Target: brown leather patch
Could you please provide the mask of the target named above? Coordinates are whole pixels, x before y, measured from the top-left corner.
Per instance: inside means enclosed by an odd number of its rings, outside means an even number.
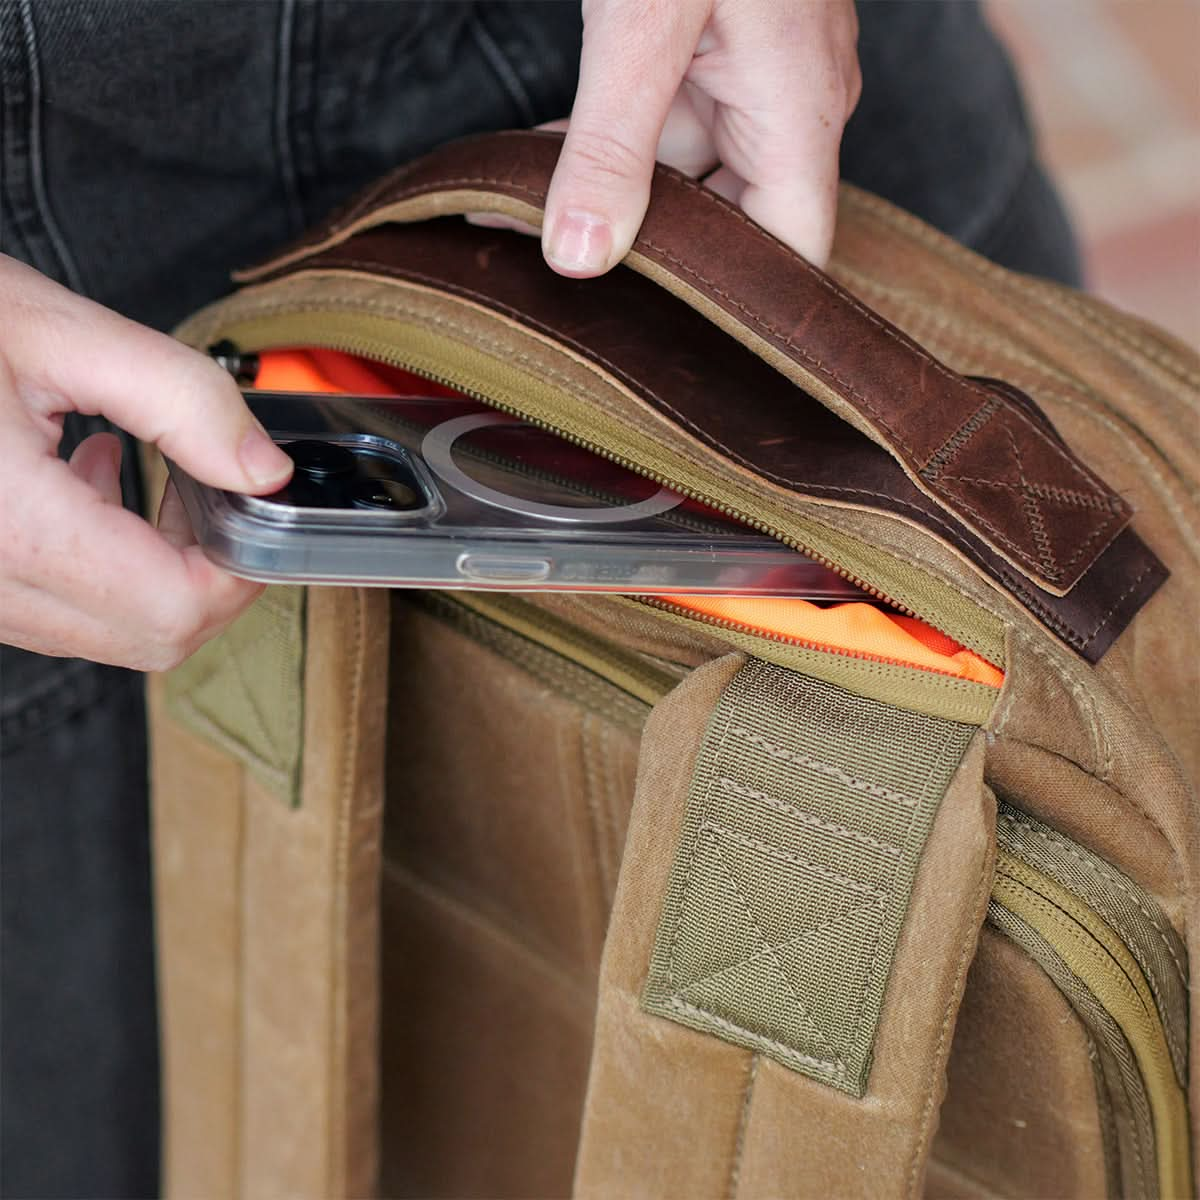
[[[1096,543],[1106,544],[1128,519],[1128,507],[1081,467],[1060,445],[998,392],[982,404],[960,430],[941,447],[920,470],[920,475],[930,486],[955,499],[957,511],[967,513],[988,535],[1021,561],[1037,561],[1039,575],[1057,585],[1078,578],[1078,564],[1092,555]]]
[[[1131,529],[1124,530],[1109,544],[1071,593],[1063,598],[1038,590],[969,527],[959,522],[916,485],[887,452],[695,312],[641,276],[620,269],[593,281],[568,280],[544,268],[536,240],[451,220],[367,230],[306,260],[306,269],[355,271],[430,286],[492,309],[589,359],[709,449],[802,497],[879,510],[913,521],[958,549],[1087,659],[1095,662],[1165,577],[1165,570]],[[1045,416],[1031,407],[1030,417],[1047,440],[1058,438]],[[984,379],[982,388],[1002,387]]]
[[[784,355],[783,369],[795,382],[819,381],[901,465],[913,483],[1042,590],[1062,596],[1074,586],[1131,519],[1132,509],[1055,439],[1048,436],[1010,390],[989,390],[954,372],[716,194],[674,170],[658,168],[648,213],[627,265],[655,274],[659,283],[693,306],[700,305],[733,337],[757,350],[765,345]],[[390,174],[326,223],[247,279],[298,261],[375,224],[486,208],[488,195],[509,197],[541,210],[562,136],[524,130],[456,141]]]

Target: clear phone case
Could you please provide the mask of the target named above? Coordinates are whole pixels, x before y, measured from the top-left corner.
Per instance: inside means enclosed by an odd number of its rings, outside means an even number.
[[[830,601],[868,598],[840,576],[776,541],[553,434],[468,399],[246,392],[252,411],[297,464],[292,483],[271,497],[251,497],[202,486],[173,464],[169,466],[201,545],[212,560],[240,575],[265,582],[344,583],[479,589],[783,595]]]

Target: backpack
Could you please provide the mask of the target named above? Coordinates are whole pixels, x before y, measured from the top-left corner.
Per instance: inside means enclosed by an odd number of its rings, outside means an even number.
[[[818,608],[792,630],[776,609],[637,596],[276,587],[189,662],[152,682],[152,772],[168,1196],[728,1197],[1180,1197],[1192,1195],[1188,954],[1198,921],[1197,500],[1200,362],[1169,336],[1068,288],[1003,271],[879,199],[844,187],[830,273],[813,268],[711,191],[660,167],[646,221],[626,263],[600,280],[570,281],[545,270],[536,240],[467,224],[457,214],[488,210],[537,224],[559,145],[556,135],[524,131],[457,141],[395,171],[178,330],[196,348],[231,342],[244,353],[297,348],[405,368],[549,428],[809,553],[883,600],[884,639]]]

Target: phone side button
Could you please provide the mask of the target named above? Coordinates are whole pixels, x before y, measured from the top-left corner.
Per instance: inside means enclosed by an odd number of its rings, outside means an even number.
[[[468,553],[460,555],[457,561],[457,569],[462,576],[473,581],[491,583],[537,582],[545,580],[550,576],[551,562],[545,559],[513,559]]]

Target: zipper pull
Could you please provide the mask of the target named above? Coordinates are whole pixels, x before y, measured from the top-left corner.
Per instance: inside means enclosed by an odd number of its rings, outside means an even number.
[[[226,338],[208,347],[207,352],[214,361],[231,375],[239,385],[252,387],[259,373],[260,361],[258,354],[241,352],[233,342]]]

